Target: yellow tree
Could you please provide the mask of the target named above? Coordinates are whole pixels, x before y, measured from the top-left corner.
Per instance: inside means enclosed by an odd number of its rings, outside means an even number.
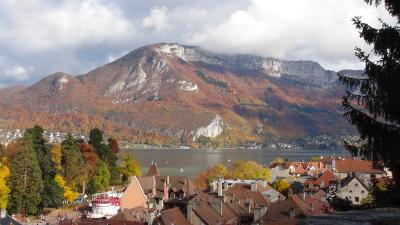
[[[274,159],[270,162],[270,165],[275,164],[281,164],[285,163],[285,159],[281,157],[278,157]]]
[[[3,158],[0,163],[0,209],[4,209],[7,208],[8,202],[8,198],[10,191],[10,190],[7,184],[7,180],[10,174],[10,170],[9,169],[6,165],[5,162],[5,158]]]
[[[268,181],[269,179],[269,171],[267,168],[263,168],[262,166],[257,163],[253,161],[236,161],[233,165],[230,175],[232,178],[237,179],[247,179],[251,180],[262,179]]]
[[[74,192],[69,186],[68,187],[64,179],[61,175],[56,175],[55,178],[56,183],[63,189],[63,193],[64,199],[68,201],[68,202],[72,202],[79,197],[79,193],[78,192]]]
[[[61,166],[62,153],[62,149],[60,144],[57,144],[53,145],[51,150],[52,158],[53,162],[54,162],[56,167],[58,171],[61,171],[62,167]]]
[[[286,194],[290,187],[290,185],[286,180],[282,179],[279,179],[281,180],[278,180],[272,184],[272,187],[281,193]]]
[[[119,166],[119,170],[122,176],[123,182],[126,182],[132,176],[141,176],[141,168],[139,164],[133,155],[129,154],[126,154],[122,156],[122,163],[120,167]]]

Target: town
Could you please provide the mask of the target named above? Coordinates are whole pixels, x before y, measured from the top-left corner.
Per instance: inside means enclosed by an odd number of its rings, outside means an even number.
[[[64,202],[57,208],[30,209],[32,213],[28,213],[28,206],[20,206],[23,213],[14,209],[9,213],[3,208],[0,220],[1,224],[57,224],[66,225],[113,224],[191,225],[290,224],[327,224],[330,220],[335,221],[339,217],[344,221],[352,219],[339,213],[343,211],[360,213],[355,210],[371,210],[377,190],[385,190],[393,185],[392,174],[388,168],[375,165],[371,162],[354,157],[327,156],[313,157],[307,162],[292,162],[276,157],[267,167],[263,167],[252,161],[244,161],[234,162],[231,169],[219,164],[202,172],[194,180],[186,176],[173,176],[161,173],[156,162],[152,162],[146,173],[142,175],[133,158],[122,156],[122,165],[118,166],[123,181],[112,187],[109,181],[102,185],[102,179],[110,179],[113,170],[108,158],[100,155],[96,149],[105,148],[103,136],[97,128],[91,132],[87,145],[84,140],[76,141],[85,161],[85,167],[97,152],[99,158],[86,192],[84,187],[69,180],[68,171],[73,171],[61,162],[62,169],[56,169],[64,181],[60,185],[63,189]],[[359,221],[370,221],[373,214],[375,219],[385,221],[394,221],[400,219],[400,208],[388,208],[363,217]],[[48,142],[44,137],[44,131],[37,126],[24,132],[18,142],[28,142],[31,134],[42,134],[31,138]],[[61,154],[72,154],[66,150],[69,141],[75,142],[71,135],[67,135],[61,146]],[[14,148],[9,146],[2,151],[3,156],[14,157],[9,152]],[[101,173],[105,169],[98,166],[102,164],[109,169],[108,176]],[[53,146],[51,151],[54,159],[57,152]],[[14,187],[10,187],[12,197]],[[112,152],[117,153],[114,145]],[[123,173],[128,169],[132,173]],[[9,204],[15,204],[11,198]],[[65,161],[68,157],[61,156]],[[11,174],[16,173],[11,168]]]

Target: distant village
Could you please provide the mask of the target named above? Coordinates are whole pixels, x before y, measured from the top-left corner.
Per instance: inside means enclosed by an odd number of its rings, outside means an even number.
[[[334,149],[334,150],[342,148],[344,140],[352,141],[356,141],[359,136],[345,135],[332,136],[326,135],[320,135],[318,136],[308,136],[303,139],[298,140],[286,143],[286,142],[273,141],[265,143],[258,143],[254,142],[241,145],[240,148],[251,149],[276,149],[280,150],[291,149]],[[23,136],[24,130],[22,129],[0,129],[0,144],[5,145],[10,142],[18,139]],[[55,130],[45,130],[43,134],[44,137],[49,143],[54,144],[60,143],[64,140],[67,135],[67,133]],[[77,133],[73,134],[74,138],[78,140],[80,139],[86,141],[88,140],[87,134],[83,133]],[[134,144],[127,141],[121,141],[121,148],[133,148]],[[179,144],[177,142],[176,148],[185,149],[190,149],[189,145]],[[153,148],[166,147],[164,146],[159,146],[149,144],[142,146],[145,148]]]
[[[262,180],[247,180],[216,178],[209,181],[209,187],[205,190],[199,190],[191,179],[185,176],[170,176],[161,174],[155,162],[149,167],[146,175],[140,177],[132,176],[128,184],[122,188],[94,194],[89,202],[89,207],[79,208],[80,216],[72,219],[60,218],[60,225],[88,225],[92,224],[127,225],[143,225],[147,224],[158,225],[233,225],[248,224],[255,225],[266,224],[329,224],[330,218],[334,221],[338,219],[336,211],[345,204],[350,207],[356,207],[368,203],[372,184],[379,182],[386,183],[391,182],[392,174],[387,168],[377,168],[371,162],[355,158],[327,157],[322,157],[317,160],[310,162],[277,162],[269,164],[270,178],[269,182]],[[400,209],[387,209],[387,213],[395,219],[400,219]],[[9,219],[12,224],[20,224],[13,218],[9,216],[1,220]],[[369,219],[367,214],[360,221]]]

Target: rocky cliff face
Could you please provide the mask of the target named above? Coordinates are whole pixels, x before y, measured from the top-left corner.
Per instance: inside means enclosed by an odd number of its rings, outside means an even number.
[[[172,136],[190,132],[194,138],[204,135],[213,138],[218,137],[229,123],[228,141],[233,142],[237,139],[254,140],[265,135],[286,139],[292,139],[300,136],[347,132],[349,125],[342,118],[340,104],[341,89],[337,82],[335,72],[326,70],[317,63],[310,61],[291,61],[247,55],[227,55],[214,53],[198,47],[175,44],[162,43],[142,47],[110,63],[79,76],[73,76],[63,73],[57,73],[46,78],[31,86],[15,91],[14,96],[0,97],[0,109],[3,113],[0,119],[7,122],[5,126],[22,128],[37,123],[46,127],[69,130],[77,128],[84,131],[96,126],[128,138],[130,134],[137,132],[154,132]]]
[[[211,138],[215,138],[216,137],[222,133],[224,128],[227,128],[227,126],[224,122],[222,118],[220,116],[216,115],[214,119],[211,122],[211,123],[204,127],[197,128],[194,135],[194,139],[199,138],[197,137],[203,136]]]

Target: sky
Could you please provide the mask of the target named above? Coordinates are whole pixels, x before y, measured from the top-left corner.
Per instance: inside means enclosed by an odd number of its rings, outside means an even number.
[[[382,7],[369,6],[362,0],[180,0],[58,0],[0,0],[0,88],[18,84],[31,84],[50,74],[60,71],[73,75],[82,74],[111,61],[139,47],[149,44],[161,42],[169,42],[201,46],[207,50],[229,54],[250,54],[292,60],[315,60],[328,69],[334,70],[347,69],[362,69],[363,66],[354,55],[354,47],[369,48],[360,38],[351,21],[354,16],[362,16],[363,20],[375,26],[379,26],[378,18],[388,21],[393,20]]]

